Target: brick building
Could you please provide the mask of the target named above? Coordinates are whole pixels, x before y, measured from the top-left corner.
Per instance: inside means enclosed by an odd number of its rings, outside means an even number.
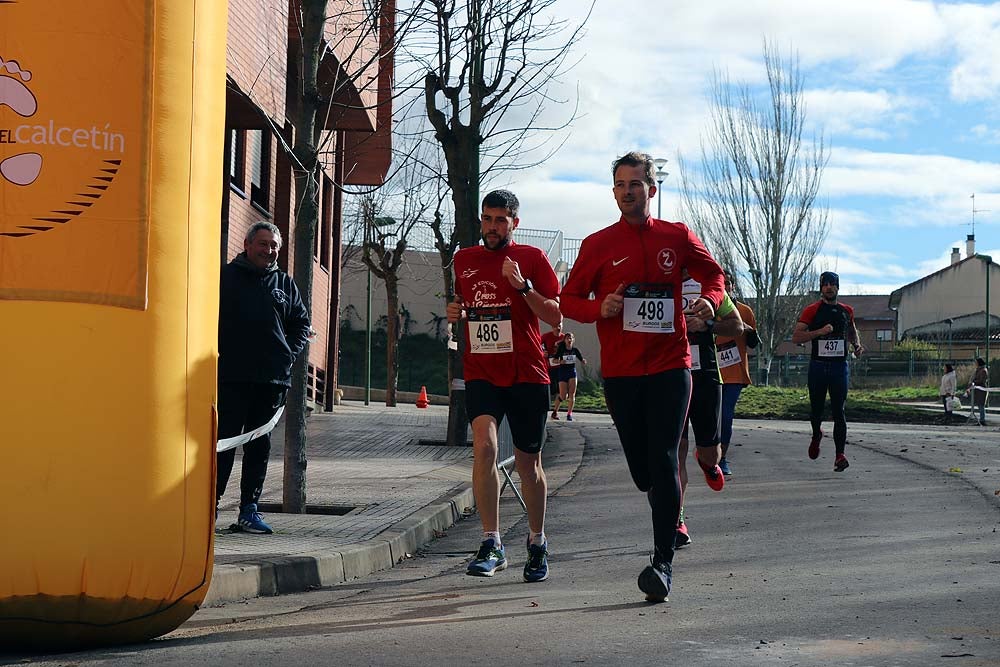
[[[361,4],[347,0],[329,0],[320,73],[320,95],[330,108],[321,136],[319,199],[320,219],[313,256],[312,324],[318,335],[310,346],[308,396],[312,402],[331,405],[336,371],[343,185],[379,185],[384,181],[391,159],[391,101],[395,0],[382,1],[378,16],[367,16]],[[299,61],[300,0],[274,3],[261,0],[229,0],[225,161],[224,172],[225,183],[221,213],[222,240],[221,255],[224,264],[242,251],[246,231],[255,221],[266,220],[278,226],[285,240],[278,262],[282,270],[292,273],[296,192],[290,152],[295,136],[289,117],[299,98],[299,77],[295,63]]]

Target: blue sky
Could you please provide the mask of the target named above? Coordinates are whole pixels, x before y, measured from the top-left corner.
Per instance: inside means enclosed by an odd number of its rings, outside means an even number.
[[[670,160],[662,197],[663,218],[678,220],[677,159],[697,161],[700,136],[707,128],[712,68],[727,71],[731,78],[759,85],[765,80],[761,52],[764,39],[770,39],[784,52],[797,51],[804,80],[810,127],[823,131],[831,150],[821,192],[830,210],[830,231],[817,266],[841,272],[843,293],[886,293],[948,264],[951,247],[960,247],[963,258],[972,215],[971,193],[976,193],[976,250],[1000,258],[1000,2],[934,2],[908,0],[599,0],[577,52],[583,59],[563,80],[563,95],[571,97],[579,90],[580,113],[559,153],[539,167],[501,177],[522,199],[522,226],[563,230],[567,236],[582,237],[618,219],[611,191],[609,164],[617,156],[633,147]],[[558,4],[567,19],[584,10],[583,2],[564,0]],[[566,117],[566,106],[550,105],[545,116],[553,122]]]

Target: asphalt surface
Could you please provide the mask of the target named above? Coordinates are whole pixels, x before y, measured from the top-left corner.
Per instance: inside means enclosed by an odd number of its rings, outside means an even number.
[[[832,472],[832,443],[826,439],[818,461],[806,458],[807,426],[796,422],[739,423],[730,458],[734,473],[721,494],[709,491],[690,463],[691,481],[686,504],[693,545],[676,553],[674,589],[667,604],[644,603],[634,581],[649,557],[651,528],[645,498],[632,487],[615,433],[606,417],[582,417],[577,422],[552,425],[563,437],[545,455],[553,479],[546,530],[552,551],[550,580],[534,585],[521,581],[527,525],[514,501],[504,500],[501,512],[510,568],[491,579],[466,577],[465,564],[481,538],[477,517],[465,519],[394,569],[314,592],[232,603],[201,611],[171,636],[143,645],[54,657],[4,656],[0,663],[51,665],[155,664],[160,665],[325,664],[364,665],[541,664],[720,665],[1000,665],[1000,629],[996,609],[1000,589],[1000,446],[996,431],[983,429],[852,425],[848,453],[852,466],[843,473]],[[579,466],[566,454],[584,447]]]

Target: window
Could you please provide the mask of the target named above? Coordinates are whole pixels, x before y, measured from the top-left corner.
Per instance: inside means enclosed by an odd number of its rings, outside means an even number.
[[[893,339],[893,333],[891,329],[884,329],[882,330],[876,330],[875,335],[876,341],[884,341],[891,342]]]
[[[234,128],[230,130],[230,153],[229,157],[230,161],[230,186],[242,193],[245,191],[246,143],[246,131]]]
[[[264,212],[270,212],[271,136],[269,132],[261,130],[247,130],[247,146],[250,158],[250,180],[251,184],[250,195],[251,202]]]
[[[325,176],[322,179],[322,196],[319,225],[317,230],[316,247],[315,251],[321,266],[329,271],[330,265],[330,255],[332,236],[332,225],[334,194],[334,189],[332,180]]]

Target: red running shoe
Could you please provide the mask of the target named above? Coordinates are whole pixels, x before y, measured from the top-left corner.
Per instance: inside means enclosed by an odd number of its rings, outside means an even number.
[[[725,477],[721,469],[718,465],[707,467],[701,463],[696,450],[695,458],[704,474],[707,485],[714,491],[718,492],[722,490],[725,484]]]
[[[844,454],[836,454],[835,461],[834,472],[841,472],[845,470],[849,466],[849,462]]]
[[[814,460],[818,458],[820,453],[820,442],[823,436],[823,432],[821,430],[818,436],[811,439],[808,450],[808,454],[809,458]]]
[[[674,548],[676,549],[687,546],[691,544],[691,539],[688,533],[687,527],[685,523],[681,523],[677,526],[674,543]]]

